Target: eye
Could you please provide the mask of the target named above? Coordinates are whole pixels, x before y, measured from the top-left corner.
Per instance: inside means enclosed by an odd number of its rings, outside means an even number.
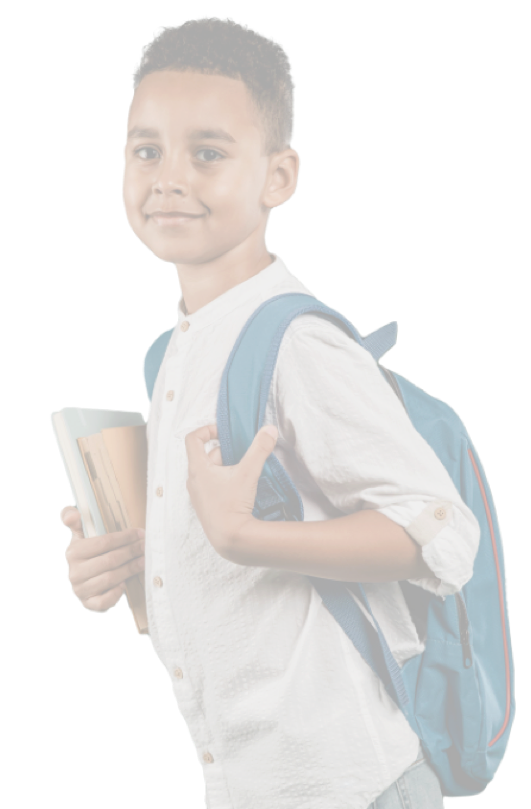
[[[212,152],[212,154],[217,154],[219,158],[224,156],[218,152],[217,153],[215,149],[199,149],[199,152],[197,152],[198,155],[200,151],[201,152]],[[210,163],[217,163],[217,160],[208,160],[205,162]]]
[[[142,148],[135,151],[135,155],[140,154],[140,152],[153,152],[156,150],[151,148],[151,146],[142,146]],[[145,160],[142,156],[141,160]]]
[[[135,155],[137,155],[141,152],[154,152],[158,151],[151,146],[143,146],[135,151]],[[201,152],[211,152],[219,157],[223,159],[223,155],[219,153],[216,149],[210,149],[199,149],[197,153],[198,154]],[[200,162],[213,163],[217,163],[217,160],[203,160]],[[150,158],[141,157],[140,160],[149,160]]]

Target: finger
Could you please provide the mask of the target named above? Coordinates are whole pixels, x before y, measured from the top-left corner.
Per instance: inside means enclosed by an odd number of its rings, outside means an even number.
[[[106,534],[96,537],[90,537],[80,545],[76,547],[76,559],[81,560],[87,559],[92,560],[109,553],[114,553],[119,557],[115,566],[117,567],[121,564],[120,559],[122,554],[115,553],[123,548],[126,549],[126,556],[137,556],[142,553],[145,546],[146,539],[139,539],[137,528],[129,528],[125,531],[116,531],[111,534]]]
[[[218,465],[223,465],[222,453],[219,446],[212,449],[208,454],[208,458],[214,463]]]
[[[75,506],[66,506],[61,512],[60,516],[63,523],[64,524],[71,529],[73,538],[79,539],[84,537],[82,522],[80,514],[78,510]]]
[[[276,444],[278,436],[278,429],[273,425],[267,425],[262,427],[255,436],[251,445],[242,459],[262,456],[264,462],[272,451]]]
[[[186,447],[186,451],[188,454],[188,465],[196,463],[201,463],[204,456],[208,457],[205,451],[205,445],[214,438],[218,438],[218,427],[214,424],[205,424],[205,427],[200,427],[187,435],[184,440]]]
[[[261,428],[255,436],[251,445],[241,460],[240,464],[245,473],[258,479],[262,471],[265,462],[272,451],[276,443],[278,435],[278,430],[272,424]]]
[[[126,581],[128,578],[144,571],[145,563],[145,559],[143,555],[118,568],[104,573],[89,580],[73,586],[74,593],[84,602],[89,599],[103,594]]]
[[[68,505],[61,510],[60,515],[62,521],[66,513],[72,511],[75,513],[79,513],[76,505]]]
[[[211,440],[218,438],[217,428],[217,424],[208,424],[210,425],[205,425],[189,433],[185,437],[185,443],[192,443],[194,447],[198,444],[199,445],[207,443]]]
[[[145,540],[138,540],[137,542],[119,548],[88,560],[79,560],[71,565],[69,573],[69,578],[72,585],[77,585],[87,581],[108,571],[114,570],[135,559],[144,556],[145,550]]]
[[[85,607],[94,611],[105,612],[116,604],[125,593],[126,589],[124,583],[118,587],[114,588],[101,596],[97,596],[85,603]]]
[[[273,442],[273,447],[276,443],[278,438],[278,430],[276,426],[272,425],[264,425],[259,432],[263,432],[267,434],[271,438]]]

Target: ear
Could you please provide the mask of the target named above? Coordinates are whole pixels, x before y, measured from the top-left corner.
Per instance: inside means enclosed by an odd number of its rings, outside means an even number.
[[[271,155],[262,201],[264,207],[270,209],[279,206],[290,198],[295,191],[297,183],[299,167],[299,157],[297,152],[290,148],[288,148]]]

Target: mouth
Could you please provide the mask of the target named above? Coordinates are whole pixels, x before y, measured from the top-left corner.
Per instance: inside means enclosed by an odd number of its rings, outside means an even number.
[[[157,225],[163,227],[171,227],[186,224],[203,217],[203,214],[195,214],[182,211],[162,211],[158,210],[146,215],[150,219]]]

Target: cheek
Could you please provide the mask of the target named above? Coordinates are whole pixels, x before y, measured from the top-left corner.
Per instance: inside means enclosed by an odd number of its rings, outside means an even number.
[[[135,207],[134,202],[134,191],[129,178],[126,173],[124,177],[123,188],[123,200],[127,216],[130,222]]]
[[[146,228],[146,221],[142,211],[142,201],[138,189],[136,185],[124,182],[123,193],[123,198],[126,215],[129,225],[134,234],[145,244],[147,244],[148,234]]]
[[[127,220],[132,231],[140,238],[142,238],[142,223],[138,214],[136,206],[130,205],[130,201],[124,194],[124,199],[125,209]]]
[[[141,215],[141,207],[145,199],[145,179],[138,177],[134,171],[126,169],[124,174],[123,189],[123,198],[127,215],[129,220],[136,219]]]

